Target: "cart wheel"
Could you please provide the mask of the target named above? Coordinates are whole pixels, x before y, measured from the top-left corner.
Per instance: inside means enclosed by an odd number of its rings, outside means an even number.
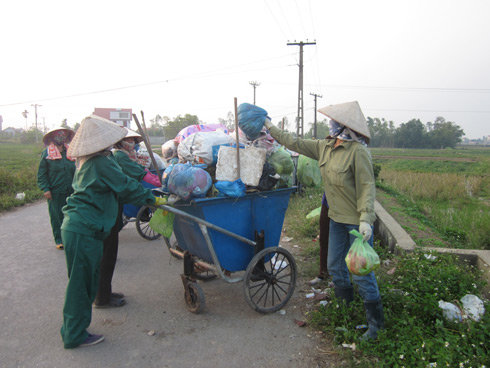
[[[152,209],[148,206],[142,206],[139,210],[137,214],[136,221],[136,228],[139,234],[144,238],[148,240],[154,240],[159,238],[162,234],[157,233],[149,226],[149,222],[153,214]]]
[[[205,300],[204,293],[201,287],[197,283],[193,282],[188,282],[185,288],[185,300],[187,307],[189,311],[197,314],[201,312],[204,308],[205,304]]]
[[[244,287],[245,297],[249,305],[258,312],[263,313],[269,313],[277,311],[283,307],[289,300],[294,292],[296,280],[296,264],[294,258],[286,249],[278,247],[270,247],[264,249],[253,257],[246,270]]]

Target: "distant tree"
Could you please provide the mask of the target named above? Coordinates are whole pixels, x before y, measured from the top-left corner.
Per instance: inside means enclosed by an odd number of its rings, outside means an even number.
[[[229,130],[234,130],[235,124],[235,119],[234,115],[230,110],[227,114],[227,116],[225,119],[221,118],[218,119],[219,124],[225,125]]]
[[[191,125],[199,124],[199,118],[195,115],[186,114],[184,117],[178,116],[173,120],[169,120],[163,127],[163,131],[165,139],[172,139],[184,128]]]
[[[329,134],[329,126],[327,122],[327,119],[325,119],[321,121],[317,121],[317,139],[322,139],[326,138]],[[313,138],[314,129],[313,124],[310,129],[306,132],[304,137],[309,139]]]
[[[67,121],[67,119],[66,118],[62,120],[61,127],[69,129],[72,129],[68,126]]]
[[[368,127],[370,131],[371,137],[370,142],[370,146],[375,147],[394,147],[395,143],[394,141],[395,133],[396,129],[395,129],[393,121],[387,121],[383,118],[374,118],[368,117],[367,120]]]
[[[427,139],[426,130],[424,124],[418,119],[413,119],[408,122],[400,125],[396,130],[394,138],[395,146],[401,148],[422,148],[426,146]]]
[[[461,142],[464,132],[459,126],[452,122],[447,121],[442,117],[437,117],[435,121],[432,125],[432,130],[428,132],[428,141],[431,147],[436,148],[444,148],[448,147],[455,148],[457,144]]]
[[[28,130],[21,133],[20,138],[20,142],[23,143],[27,143],[31,144],[32,143],[36,143],[36,137],[37,135],[38,141],[42,141],[42,139],[38,139],[43,136],[43,134],[41,130],[37,129],[33,127]],[[42,144],[42,143],[43,142],[39,143]]]
[[[77,131],[80,126],[80,123],[76,122],[78,123],[75,123],[73,130],[76,131]]]

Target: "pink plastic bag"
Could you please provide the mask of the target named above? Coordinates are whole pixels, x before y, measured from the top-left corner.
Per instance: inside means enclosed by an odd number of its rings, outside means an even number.
[[[153,174],[146,169],[147,173],[146,174],[143,178],[143,182],[144,181],[156,187],[161,187],[161,183],[157,175]]]
[[[192,125],[185,128],[180,131],[174,139],[175,143],[180,143],[186,138],[192,134],[198,132],[209,132],[213,131],[220,130],[227,134],[228,134],[228,130],[225,125],[217,124],[195,124],[197,125]]]

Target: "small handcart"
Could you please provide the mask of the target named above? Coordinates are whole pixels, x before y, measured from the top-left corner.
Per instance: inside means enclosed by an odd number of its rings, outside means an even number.
[[[135,222],[136,230],[140,236],[147,240],[155,240],[161,237],[161,235],[153,230],[149,225],[149,221],[150,221],[154,211],[154,206],[136,206],[132,204],[124,204],[123,207],[122,222],[122,226],[124,226],[130,222]],[[141,185],[146,188],[156,189],[156,187],[143,181],[142,180]]]
[[[270,313],[281,309],[289,300],[293,294],[296,281],[296,263],[290,252],[279,246],[284,218],[288,205],[290,194],[297,188],[285,188],[272,191],[251,193],[239,198],[221,197],[196,199],[185,203],[178,202],[172,206],[159,206],[163,209],[175,214],[173,229],[177,243],[172,245],[169,239],[163,238],[172,255],[183,259],[184,271],[181,276],[185,291],[185,302],[190,312],[199,313],[203,308],[205,303],[204,294],[197,280],[206,281],[213,278],[219,277],[232,284],[243,280],[245,299],[254,310],[261,313]]]

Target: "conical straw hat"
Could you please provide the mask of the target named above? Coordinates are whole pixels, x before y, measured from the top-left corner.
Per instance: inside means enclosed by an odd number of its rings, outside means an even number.
[[[318,110],[321,113],[356,132],[370,139],[370,132],[365,118],[357,101],[350,102],[326,106]]]
[[[75,133],[72,129],[68,128],[61,127],[57,127],[53,129],[52,129],[46,133],[43,137],[43,142],[46,146],[48,144],[51,138],[51,134],[57,131],[62,130],[66,131],[68,134],[68,141],[70,141],[73,137]]]
[[[135,138],[135,141],[138,143],[142,141],[143,141],[143,137],[138,133],[132,130],[126,128],[127,132],[126,136],[123,138]]]
[[[68,155],[72,157],[77,157],[89,155],[100,151],[111,146],[126,136],[126,130],[111,121],[95,115],[92,115],[87,117],[81,122],[80,126],[72,140],[68,150]]]

